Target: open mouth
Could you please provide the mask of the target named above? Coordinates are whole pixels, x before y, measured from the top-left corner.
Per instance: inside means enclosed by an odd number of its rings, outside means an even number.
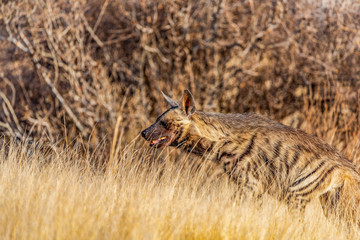
[[[154,140],[153,139],[150,143],[150,146],[153,146],[157,144],[162,142],[167,139],[167,136],[164,136],[158,139]]]

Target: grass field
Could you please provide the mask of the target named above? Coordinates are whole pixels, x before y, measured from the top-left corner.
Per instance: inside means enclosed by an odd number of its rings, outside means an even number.
[[[89,159],[79,156],[73,149],[48,156],[47,162],[38,161],[44,158],[39,152],[30,152],[11,144],[7,152],[1,150],[0,163],[0,233],[1,239],[358,239],[360,235],[356,229],[341,227],[323,216],[321,207],[315,203],[308,207],[303,218],[296,214],[290,212],[286,206],[268,197],[264,197],[261,202],[241,201],[236,196],[234,186],[224,178],[209,180],[204,167],[191,172],[170,161],[165,164],[139,160],[150,153],[135,152],[130,147],[125,151],[117,164],[106,171],[97,171],[90,168]]]
[[[177,100],[185,88],[193,92],[198,110],[227,113],[256,112],[319,137],[340,151],[360,168],[360,5],[358,1],[346,0],[279,0],[275,1],[203,0],[176,1],[164,0],[81,0],[77,1],[55,0],[5,1],[0,6],[0,239],[360,239],[359,230],[325,218],[317,202],[311,203],[303,216],[289,211],[287,207],[267,196],[257,201],[239,199],[235,186],[204,159],[198,159],[170,148],[156,151],[150,149],[139,135],[140,131],[151,124],[166,108],[160,90]]]

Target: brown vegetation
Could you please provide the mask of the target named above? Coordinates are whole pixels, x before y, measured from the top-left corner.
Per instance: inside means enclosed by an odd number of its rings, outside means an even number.
[[[70,141],[80,136],[91,143],[93,148],[100,142],[111,138],[118,117],[126,140],[130,140],[163,109],[160,90],[178,97],[183,89],[187,88],[200,97],[197,104],[203,111],[234,112],[255,111],[301,128],[319,136],[352,156],[358,153],[359,143],[359,110],[360,56],[359,51],[360,5],[352,1],[200,1],[77,1],[73,3],[66,1],[34,1],[5,1],[1,7],[1,46],[1,107],[0,116],[2,133],[20,137],[27,135],[38,137],[44,136],[49,140],[66,139]]]

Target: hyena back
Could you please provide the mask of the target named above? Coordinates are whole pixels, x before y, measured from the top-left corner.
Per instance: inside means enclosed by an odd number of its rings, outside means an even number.
[[[252,113],[244,114],[230,114],[208,113],[196,111],[194,99],[189,91],[185,90],[180,104],[163,94],[171,107],[160,116],[153,125],[142,131],[142,136],[149,142],[151,147],[173,146],[213,161],[223,168],[230,178],[239,185],[241,192],[252,192],[256,197],[267,193],[283,201],[287,202],[290,206],[303,209],[310,200],[319,199],[326,214],[335,213],[352,219],[357,218],[358,213],[355,208],[360,202],[360,176],[352,162],[347,159],[333,148],[318,138],[301,131]]]

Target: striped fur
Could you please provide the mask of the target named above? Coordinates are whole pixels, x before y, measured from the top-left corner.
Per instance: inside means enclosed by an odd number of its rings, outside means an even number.
[[[185,90],[180,106],[173,100],[166,96],[167,101],[171,104],[171,108],[161,115],[154,124],[142,132],[143,137],[152,143],[152,147],[160,147],[168,145],[176,147],[213,161],[219,165],[239,187],[246,194],[248,190],[258,197],[266,193],[286,202],[291,206],[303,209],[308,202],[314,199],[319,199],[326,214],[335,213],[344,217],[357,219],[358,213],[356,207],[360,202],[360,176],[355,167],[351,162],[333,148],[318,138],[297,129],[292,128],[253,113],[241,114],[231,114],[207,113],[195,111],[195,102],[190,92]]]

